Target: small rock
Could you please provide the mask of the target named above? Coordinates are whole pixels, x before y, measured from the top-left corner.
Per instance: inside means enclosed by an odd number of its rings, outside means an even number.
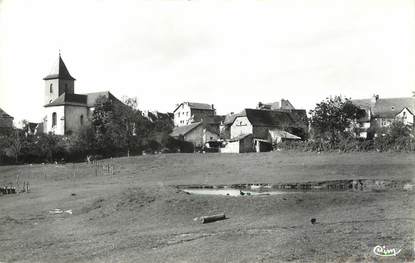
[[[313,224],[315,224],[317,222],[316,218],[313,218],[309,221]]]
[[[71,193],[71,196],[76,196],[76,193]]]

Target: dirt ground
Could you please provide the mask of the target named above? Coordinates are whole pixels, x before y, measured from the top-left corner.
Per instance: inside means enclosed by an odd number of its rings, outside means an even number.
[[[414,262],[415,190],[311,192],[300,192],[269,196],[246,196],[242,197],[190,195],[179,190],[174,186],[194,184],[285,183],[349,179],[382,179],[415,181],[415,155],[405,153],[357,153],[351,154],[329,153],[320,154],[314,153],[273,152],[267,153],[233,154],[166,154],[101,160],[98,165],[85,164],[43,165],[0,166],[0,186],[19,183],[19,190],[23,183],[29,182],[30,192],[0,196],[0,262],[290,262]],[[196,217],[222,212],[226,213],[226,220],[205,224],[192,220]],[[373,250],[377,245],[401,250],[397,256],[381,257],[374,254]],[[59,214],[49,213],[54,208],[73,211]],[[316,224],[310,223],[312,218],[316,218]]]

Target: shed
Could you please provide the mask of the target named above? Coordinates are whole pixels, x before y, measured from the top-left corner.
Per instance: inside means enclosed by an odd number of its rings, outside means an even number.
[[[253,138],[252,134],[244,134],[228,140],[224,148],[221,148],[220,151],[222,153],[241,153],[252,152],[253,150]]]

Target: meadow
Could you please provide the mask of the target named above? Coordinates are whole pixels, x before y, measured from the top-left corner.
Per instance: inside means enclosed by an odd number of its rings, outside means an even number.
[[[407,153],[317,153],[281,152],[239,154],[161,154],[100,160],[94,164],[83,163],[51,164],[30,164],[15,166],[0,166],[0,186],[13,185],[19,190],[29,182],[29,191],[16,194],[0,195],[0,262],[279,262],[351,262],[391,260],[395,261],[414,260],[415,198],[413,189],[388,189],[381,191],[331,191],[299,192],[270,196],[216,196],[190,195],[177,189],[178,185],[202,184],[207,185],[261,183],[293,183],[367,179],[405,181],[412,185],[415,180],[415,155]],[[401,249],[399,254],[393,257],[379,257],[372,252],[377,245]],[[193,218],[222,212],[226,213],[227,219],[203,225]],[[314,217],[316,224],[309,223]]]

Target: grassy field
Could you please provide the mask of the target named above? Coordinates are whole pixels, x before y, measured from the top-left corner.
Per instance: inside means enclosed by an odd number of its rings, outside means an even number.
[[[272,152],[268,153],[234,154],[166,154],[102,160],[98,165],[81,164],[0,166],[0,185],[30,183],[30,193],[0,196],[0,262],[267,262],[308,261],[312,262],[413,261],[414,251],[415,201],[414,191],[389,191],[300,192],[274,196],[240,197],[189,195],[179,190],[174,186],[186,184],[287,183],[349,179],[368,179],[415,180],[415,155],[403,153],[321,153]],[[202,224],[192,219],[199,216],[224,212],[229,219],[208,224]],[[390,248],[403,249],[396,257],[379,257],[372,252],[376,245],[384,245]],[[73,213],[53,214],[48,212],[56,208],[67,210],[71,209]],[[317,218],[317,224],[310,224],[311,218]]]

